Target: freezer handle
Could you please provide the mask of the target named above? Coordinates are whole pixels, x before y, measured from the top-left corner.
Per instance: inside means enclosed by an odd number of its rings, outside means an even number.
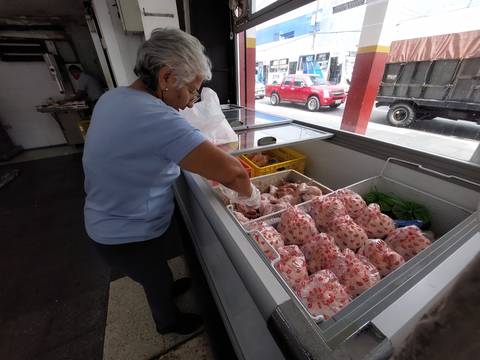
[[[454,175],[450,175],[439,172],[438,171],[427,168],[420,164],[397,158],[391,157],[389,157],[386,161],[381,171],[380,176],[384,177],[384,174],[389,164],[393,162],[398,162],[408,164],[417,167],[422,170],[436,175],[445,178],[451,179],[455,179],[455,180],[473,185],[479,188],[480,190],[480,184]]]

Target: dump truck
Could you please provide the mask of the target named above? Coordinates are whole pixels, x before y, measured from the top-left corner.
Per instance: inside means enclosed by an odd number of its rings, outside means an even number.
[[[396,41],[392,43],[377,97],[376,106],[389,106],[387,120],[391,125],[399,127],[408,127],[418,120],[427,120],[440,117],[456,120],[463,120],[474,121],[480,124],[480,30]]]

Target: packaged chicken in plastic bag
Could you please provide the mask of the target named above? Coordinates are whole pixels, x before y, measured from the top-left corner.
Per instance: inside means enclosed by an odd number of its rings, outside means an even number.
[[[280,256],[280,261],[275,264],[276,268],[288,284],[291,287],[295,290],[308,276],[306,265],[306,261],[304,256],[298,246],[294,245],[288,245],[284,246],[280,246],[277,250]]]
[[[322,315],[326,321],[344,307],[351,301],[350,297],[344,286],[340,284],[337,278],[333,272],[329,270],[322,270],[310,276],[298,287],[297,294],[308,310],[313,316]]]
[[[369,238],[383,238],[395,229],[395,224],[393,220],[388,216],[382,213],[381,213],[379,205],[375,203],[371,203],[366,207],[362,209],[357,212],[357,217],[353,220],[365,230]]]
[[[284,245],[284,241],[282,236],[274,227],[269,225],[265,222],[261,222],[252,224],[249,228],[252,238],[256,241],[260,248],[269,259],[273,260],[277,257],[272,250],[270,246],[276,249]],[[268,242],[269,246],[264,242]]]
[[[220,102],[216,93],[212,89],[204,87],[201,92],[201,101],[194,104],[192,108],[186,108],[185,110],[181,110],[180,113],[190,124],[198,129],[212,142],[217,145],[230,143],[238,141],[238,137],[230,126],[223,113],[220,106]]]
[[[399,254],[390,248],[383,240],[379,239],[368,239],[365,243],[359,250],[357,254],[365,256],[378,270],[381,276],[385,276],[389,273],[402,265],[405,261],[403,257]]]
[[[431,244],[431,241],[423,235],[420,229],[417,226],[411,225],[402,228],[398,228],[389,233],[385,241],[392,249],[401,255],[407,260],[411,259],[413,257],[419,253]]]
[[[334,195],[332,195],[336,197],[342,201],[345,207],[348,214],[353,218],[358,217],[359,211],[366,207],[366,203],[360,195],[351,190],[347,189],[342,189],[336,191]]]
[[[335,218],[339,216],[347,215],[347,212],[344,206],[342,201],[333,196],[322,196],[313,198],[310,204],[310,210],[309,212],[312,217],[313,218],[318,229],[327,230],[330,222]]]
[[[312,239],[301,246],[301,249],[304,254],[307,261],[307,269],[311,274],[324,269],[329,269],[334,265],[337,258],[342,255],[342,254],[339,248],[335,243],[332,237],[325,233],[319,233],[312,238]]]
[[[348,293],[353,297],[360,295],[362,293],[377,283],[380,279],[380,274],[373,264],[371,264],[363,255],[357,255],[352,251],[347,248],[343,250],[342,255],[338,257],[334,265],[331,269],[339,279],[340,283],[344,285]]]
[[[306,212],[294,207],[289,207],[286,211],[282,213],[279,226],[278,227],[278,231],[284,236],[286,244],[290,245],[292,244],[301,245],[310,240],[318,233],[313,220]]]
[[[368,237],[364,229],[354,222],[352,218],[348,215],[343,215],[345,216],[340,216],[333,219],[329,226],[328,234],[333,237],[336,243],[341,249],[348,248],[352,250],[356,250],[362,246],[368,238]]]

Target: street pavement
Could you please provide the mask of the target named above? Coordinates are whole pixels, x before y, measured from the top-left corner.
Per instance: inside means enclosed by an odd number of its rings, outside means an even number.
[[[373,108],[369,124],[365,136],[385,141],[407,147],[459,160],[480,164],[480,127],[477,123],[465,121],[458,121],[441,118],[437,118],[430,120],[421,120],[416,122],[409,128],[397,128],[389,125],[386,119],[388,107]],[[338,109],[322,108],[316,112],[309,112],[303,105],[286,103],[276,106],[271,105],[268,97],[256,100],[255,109],[267,113],[274,114],[335,129],[340,129],[344,108],[343,103]]]

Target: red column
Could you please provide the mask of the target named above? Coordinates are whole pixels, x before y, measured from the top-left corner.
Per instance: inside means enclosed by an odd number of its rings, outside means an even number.
[[[352,75],[352,80],[342,120],[341,129],[357,133],[364,134],[366,131],[368,123],[382,77],[389,50],[396,10],[390,4],[389,0],[377,1],[379,0],[368,0],[364,20],[360,37],[358,50]]]
[[[384,68],[389,51],[377,51],[379,47],[375,47],[360,48],[358,50],[352,75],[352,80],[342,120],[341,129],[357,133],[365,134],[380,83],[382,79]]]

